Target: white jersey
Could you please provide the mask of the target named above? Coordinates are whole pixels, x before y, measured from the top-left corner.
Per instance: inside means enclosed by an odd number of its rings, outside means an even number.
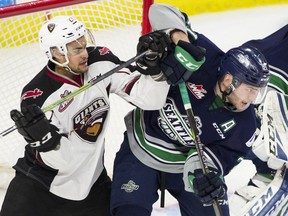
[[[82,200],[87,196],[92,186],[98,178],[104,168],[103,161],[104,152],[105,134],[107,129],[110,116],[110,108],[109,97],[110,93],[114,93],[133,104],[143,109],[159,109],[164,105],[169,86],[166,81],[154,81],[150,76],[142,75],[136,71],[131,73],[129,69],[125,68],[96,84],[83,92],[46,113],[47,118],[51,119],[51,123],[58,127],[62,136],[59,149],[46,152],[37,152],[27,144],[24,158],[19,159],[14,168],[28,176],[40,182],[54,194],[63,198],[74,200]],[[53,68],[56,67],[51,62],[29,83],[23,88],[21,107],[27,106],[29,104],[36,104],[42,108],[69,94],[98,76],[114,68],[122,62],[105,47],[98,47],[91,53],[89,53],[89,71],[84,74],[76,76],[74,80],[68,79],[56,73]]]

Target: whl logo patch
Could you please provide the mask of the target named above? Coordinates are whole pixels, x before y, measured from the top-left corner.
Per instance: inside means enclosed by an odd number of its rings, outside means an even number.
[[[121,187],[122,190],[125,190],[125,192],[130,193],[134,191],[139,189],[139,185],[136,185],[134,181],[130,180],[129,181],[129,182],[125,184],[124,183]]]
[[[201,98],[205,97],[205,94],[207,94],[207,92],[203,87],[203,85],[199,85],[187,82],[186,87],[187,85],[188,90],[194,95],[196,99],[203,99]]]
[[[60,104],[58,110],[59,112],[63,112],[72,102],[74,99],[75,98],[72,98]],[[71,92],[72,91],[65,90],[63,94],[60,95],[61,98],[63,98],[70,94]]]

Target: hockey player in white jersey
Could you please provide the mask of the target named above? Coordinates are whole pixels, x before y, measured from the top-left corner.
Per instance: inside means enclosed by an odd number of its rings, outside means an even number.
[[[19,158],[15,166],[16,175],[9,185],[1,210],[0,216],[84,216],[109,216],[109,210],[111,181],[107,174],[103,163],[105,135],[110,119],[110,111],[109,94],[114,93],[131,103],[144,109],[158,109],[163,106],[169,87],[168,83],[169,79],[162,70],[154,70],[155,65],[165,63],[165,54],[168,42],[166,34],[156,33],[146,38],[142,38],[148,46],[155,53],[143,57],[147,67],[144,75],[136,71],[132,73],[129,68],[124,68],[87,89],[69,100],[62,103],[44,114],[41,109],[62,98],[122,63],[107,47],[95,47],[93,37],[83,23],[72,17],[66,16],[57,16],[43,25],[39,33],[40,45],[49,59],[47,64],[23,89],[21,99],[21,111],[11,110],[11,117],[17,127],[18,131],[27,141],[24,157]]]

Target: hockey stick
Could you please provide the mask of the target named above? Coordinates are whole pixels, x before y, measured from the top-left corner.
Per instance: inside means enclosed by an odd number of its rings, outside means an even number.
[[[198,133],[198,129],[196,124],[192,107],[189,97],[185,82],[179,84],[180,93],[182,98],[183,103],[191,129],[192,138],[195,142],[195,146],[197,151],[201,167],[202,170],[204,174],[209,173],[209,168],[205,160],[205,157],[203,151],[202,145],[199,134]],[[213,208],[216,216],[221,216],[223,215],[217,198],[215,198],[213,204]]]
[[[142,57],[149,52],[151,52],[152,51],[148,50],[136,56],[135,56],[118,66],[109,71],[102,75],[100,75],[91,79],[89,82],[76,90],[72,92],[66,96],[43,108],[42,110],[44,113],[49,111],[56,107],[62,103],[71,99],[72,98],[88,89],[97,83],[108,77],[118,71],[128,66],[132,63],[136,61]],[[5,130],[0,133],[0,136],[3,137],[15,130],[17,129],[16,125],[13,125],[13,126]]]

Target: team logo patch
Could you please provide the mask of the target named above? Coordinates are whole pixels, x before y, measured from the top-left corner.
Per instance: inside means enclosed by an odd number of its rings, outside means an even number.
[[[73,127],[76,134],[82,139],[89,143],[94,144],[102,130],[108,111],[110,107],[108,103],[105,99],[106,98],[97,98],[94,100],[89,104],[77,113],[73,118]]]
[[[101,48],[99,51],[100,55],[105,55],[110,52],[109,48],[105,47]]]
[[[194,95],[196,99],[201,99],[206,96],[204,95],[208,93],[207,92],[203,87],[203,85],[198,85],[191,83],[187,82],[186,85],[189,91]]]
[[[139,189],[139,185],[136,185],[134,181],[130,180],[129,179],[128,183],[122,185],[121,188],[123,190],[125,190],[125,192],[130,193],[134,191]]]
[[[74,98],[72,98],[60,104],[58,110],[60,112],[62,112],[73,102]],[[60,95],[61,98],[63,98],[70,94],[71,92],[72,91],[65,90],[63,94]]]
[[[161,129],[162,129],[163,133],[171,139],[179,142],[186,146],[194,146],[195,144],[193,139],[192,138],[191,130],[187,116],[188,115],[182,115],[178,109],[177,108],[173,99],[171,98],[167,98],[166,103],[160,111],[160,116],[158,119],[158,124]],[[200,136],[202,133],[201,129],[202,125],[200,118],[197,116],[195,116],[195,119],[199,133]]]
[[[49,23],[47,27],[49,32],[51,33],[55,28],[55,24],[54,23],[50,23],[50,25]]]
[[[33,89],[35,90],[30,90],[23,93],[21,97],[21,100],[24,100],[28,98],[32,98],[34,99],[42,95],[43,93],[44,92],[37,88]]]
[[[75,21],[76,21],[74,17],[69,17],[69,21],[73,23]]]

